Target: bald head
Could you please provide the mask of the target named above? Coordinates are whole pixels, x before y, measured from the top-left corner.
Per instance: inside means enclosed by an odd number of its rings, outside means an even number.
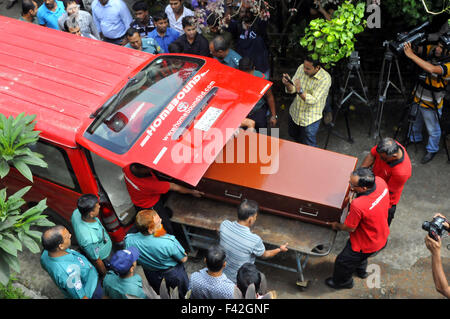
[[[54,252],[58,250],[60,245],[64,243],[64,233],[66,232],[68,233],[67,229],[63,226],[59,225],[57,225],[45,231],[42,236],[42,244],[44,249],[50,252]]]

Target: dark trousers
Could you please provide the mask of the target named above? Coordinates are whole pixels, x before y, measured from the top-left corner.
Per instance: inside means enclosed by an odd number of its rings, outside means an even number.
[[[162,196],[159,201],[152,207],[146,208],[135,206],[136,211],[139,212],[140,210],[151,209],[155,210],[158,214],[162,220],[162,224],[167,233],[173,235],[174,233],[173,227],[172,223],[170,219],[173,215],[172,211],[168,208],[164,206],[164,200]]]
[[[320,120],[317,121],[307,126],[299,126],[293,121],[291,117],[289,117],[288,130],[289,135],[294,138],[296,142],[303,144],[310,145],[308,146],[318,147],[317,142],[317,133],[319,129],[320,124]]]
[[[267,105],[265,105],[255,112],[249,114],[248,117],[249,118],[255,121],[255,129],[258,130],[261,128],[267,128],[268,126],[267,113],[268,109]]]
[[[393,205],[388,211],[388,225],[390,226],[391,223],[394,218],[395,213],[396,209],[396,205]]]
[[[368,264],[367,259],[376,252],[368,253],[356,252],[352,250],[350,240],[348,240],[346,245],[341,253],[337,257],[334,266],[333,280],[337,285],[348,283],[352,278],[353,273],[365,273]]]
[[[179,263],[179,264],[167,270],[159,271],[150,271],[144,268],[144,273],[148,282],[158,295],[160,292],[160,286],[163,278],[165,278],[166,284],[168,289],[178,287],[180,299],[183,299],[186,294],[188,290],[189,281],[188,276],[185,270],[183,263]]]
[[[97,286],[91,298],[92,299],[102,299],[104,295],[104,292],[102,287],[100,277],[98,280]]]

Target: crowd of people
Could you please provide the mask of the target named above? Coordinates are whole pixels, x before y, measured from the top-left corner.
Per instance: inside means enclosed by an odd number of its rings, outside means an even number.
[[[251,231],[259,211],[257,202],[244,200],[239,207],[236,221],[224,221],[220,227],[220,244],[208,249],[205,260],[207,267],[188,276],[183,265],[187,259],[186,252],[175,236],[170,220],[172,212],[164,205],[166,194],[170,191],[190,194],[200,198],[203,194],[176,184],[160,181],[149,168],[138,164],[133,164],[124,169],[125,182],[137,212],[135,230],[125,237],[125,249],[115,252],[108,234],[98,218],[100,207],[97,196],[91,194],[81,195],[71,220],[73,229],[82,252],[70,250],[71,235],[65,227],[57,226],[46,231],[42,238],[44,250],[41,259],[42,265],[67,298],[125,298],[131,296],[146,298],[142,285],[142,279],[136,272],[137,263],[142,266],[148,283],[158,294],[163,277],[168,287],[177,287],[182,299],[190,289],[192,298],[233,298],[238,290],[244,297],[247,287],[253,283],[259,298],[268,292],[259,290],[262,275],[254,266],[255,257],[269,258],[288,250],[287,243],[275,249],[266,250],[262,239]],[[227,28],[220,27],[217,16],[210,14],[204,25],[198,25],[193,12],[185,6],[184,0],[170,0],[163,12],[150,12],[146,1],[140,0],[132,5],[134,17],[123,0],[45,0],[39,8],[35,0],[22,0],[21,20],[78,35],[151,53],[186,53],[215,58],[221,63],[261,78],[270,79],[269,51],[267,44],[267,22],[256,17],[249,4],[243,0],[238,16],[231,18],[227,15]],[[343,223],[330,223],[332,229],[350,232],[350,238],[342,252],[337,256],[332,277],[326,279],[325,283],[334,289],[353,288],[353,274],[366,279],[367,259],[382,250],[387,245],[390,227],[404,187],[411,174],[411,162],[405,147],[391,138],[385,138],[372,148],[360,167],[350,174],[349,214]],[[292,77],[283,73],[282,80],[286,93],[295,95],[289,110],[289,135],[297,142],[317,147],[317,133],[325,113],[329,113],[329,92],[332,80],[330,75],[317,60],[308,55]],[[439,124],[446,84],[449,77],[450,63],[432,64],[420,58],[407,42],[404,50],[406,55],[426,72],[438,75],[416,89],[414,102],[419,110],[410,138],[412,143],[422,141],[422,128],[425,123],[429,137],[422,164],[431,161],[439,149],[441,131]],[[277,124],[278,116],[273,94],[270,89],[254,107],[241,125],[256,130]],[[313,1],[317,5],[310,13],[330,19],[334,8],[322,8],[319,1]],[[438,56],[448,53],[440,42],[435,46],[425,47],[426,53]],[[427,246],[435,257],[441,242],[427,237]],[[192,7],[205,6],[208,1],[192,1]]]

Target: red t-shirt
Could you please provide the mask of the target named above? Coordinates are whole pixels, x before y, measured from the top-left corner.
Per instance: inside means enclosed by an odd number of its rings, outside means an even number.
[[[352,250],[356,252],[371,253],[380,250],[386,244],[389,233],[388,219],[389,199],[389,193],[386,182],[379,177],[375,177],[375,187],[361,194],[351,202],[349,213],[345,221],[345,225],[356,230],[350,234],[350,239]]]
[[[387,182],[390,195],[390,206],[397,205],[401,197],[402,192],[405,184],[407,180],[411,177],[411,173],[412,169],[411,162],[409,156],[403,146],[397,142],[403,152],[403,157],[395,162],[387,163],[381,159],[379,155],[376,150],[376,145],[371,150],[371,154],[375,157],[375,161],[373,167],[373,171],[375,175],[380,177]]]
[[[164,194],[168,192],[170,188],[170,183],[166,181],[160,181],[152,172],[152,176],[148,177],[140,178],[133,175],[130,170],[130,166],[126,166],[128,167],[123,168],[125,182],[131,199],[134,205],[144,208],[148,208],[152,207],[159,201],[161,194]]]

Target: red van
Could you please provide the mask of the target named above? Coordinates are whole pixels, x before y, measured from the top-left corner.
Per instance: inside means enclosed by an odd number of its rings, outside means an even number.
[[[101,217],[114,242],[121,242],[136,213],[125,186],[122,168],[134,162],[138,162],[180,181],[195,186],[233,133],[229,128],[237,128],[252,108],[270,87],[271,83],[223,65],[216,60],[192,55],[172,54],[153,55],[0,16],[0,32],[2,36],[0,43],[0,113],[14,117],[23,112],[36,115],[36,129],[41,132],[39,141],[32,150],[43,154],[49,168],[31,167],[34,177],[33,186],[24,199],[30,203],[46,198],[50,209],[69,221],[79,196],[84,193],[100,194],[101,204]],[[10,194],[31,183],[13,168],[1,182],[1,187],[7,187]],[[173,161],[173,154],[181,147],[190,151],[191,161]],[[206,149],[212,150],[209,158],[203,158],[201,152]],[[212,133],[220,131],[222,138],[213,138]]]

